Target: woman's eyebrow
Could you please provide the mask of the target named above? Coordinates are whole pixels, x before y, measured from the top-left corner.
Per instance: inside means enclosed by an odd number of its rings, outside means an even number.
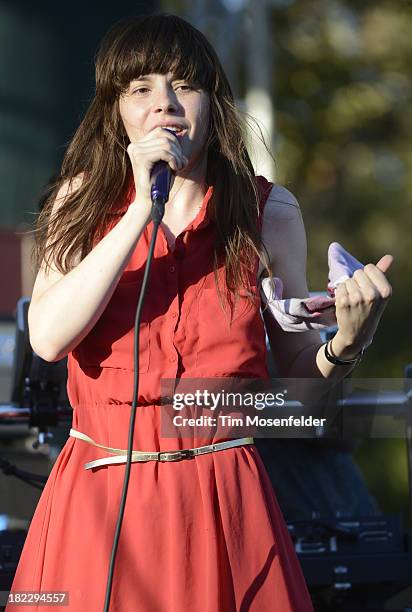
[[[137,81],[152,81],[155,75],[149,75],[151,74],[148,75],[141,75],[131,80],[131,83],[133,83]],[[174,74],[170,80],[171,82],[183,80],[187,80],[187,79],[176,77]]]
[[[149,75],[141,75],[137,77],[132,79],[131,82],[132,83],[137,81],[148,80],[152,80],[152,77]]]

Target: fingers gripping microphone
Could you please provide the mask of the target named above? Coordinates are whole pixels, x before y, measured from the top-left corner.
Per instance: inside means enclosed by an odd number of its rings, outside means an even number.
[[[168,200],[170,190],[174,173],[167,162],[163,161],[159,161],[154,166],[152,170],[151,175],[153,182],[151,190],[151,198],[153,204],[151,214],[154,223],[159,224],[161,221],[164,214],[165,204]],[[167,130],[173,134],[175,133],[171,130]]]

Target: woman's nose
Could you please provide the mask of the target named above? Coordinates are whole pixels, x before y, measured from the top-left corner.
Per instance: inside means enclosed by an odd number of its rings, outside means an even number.
[[[156,112],[162,111],[163,112],[176,112],[177,108],[177,105],[169,101],[169,102],[164,101],[166,102],[162,103],[157,103],[156,108]]]
[[[173,90],[166,89],[161,92],[156,99],[155,108],[156,111],[170,112],[174,112],[177,110],[178,106],[175,93]]]

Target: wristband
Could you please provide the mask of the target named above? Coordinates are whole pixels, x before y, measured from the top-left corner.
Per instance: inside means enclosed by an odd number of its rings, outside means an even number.
[[[348,360],[344,360],[339,358],[332,354],[330,343],[332,342],[332,339],[324,344],[324,353],[327,360],[335,365],[344,365],[357,364],[361,360],[365,350],[363,347],[360,352],[352,359]]]

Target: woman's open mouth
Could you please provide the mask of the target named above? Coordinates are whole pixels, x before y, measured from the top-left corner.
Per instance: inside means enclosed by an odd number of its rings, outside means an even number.
[[[187,128],[182,128],[175,126],[163,126],[163,127],[174,134],[177,138],[181,138],[186,134],[187,130]]]

